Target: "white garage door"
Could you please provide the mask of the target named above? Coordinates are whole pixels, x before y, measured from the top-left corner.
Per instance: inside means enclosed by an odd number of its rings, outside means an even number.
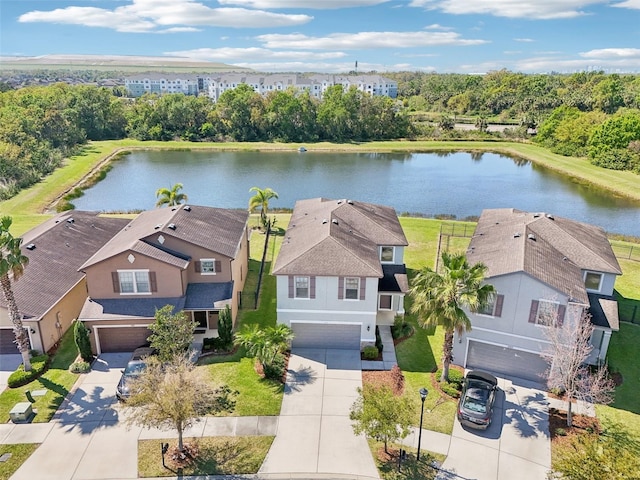
[[[545,373],[548,367],[547,361],[539,355],[524,351],[470,340],[469,343],[466,368],[484,370],[499,376],[505,376],[516,377],[537,382],[542,382],[546,381]]]
[[[127,352],[132,351],[141,346],[147,343],[147,337],[152,333],[147,327],[124,327],[120,328],[97,328],[99,339],[101,353],[118,352]]]
[[[338,324],[316,323],[302,323],[290,322],[295,335],[292,343],[292,347],[303,348],[321,348],[344,349],[360,349],[360,336],[361,328],[360,324]]]

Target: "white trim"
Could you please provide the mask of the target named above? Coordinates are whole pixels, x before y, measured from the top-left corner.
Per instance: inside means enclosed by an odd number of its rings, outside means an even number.
[[[551,344],[551,342],[547,340],[539,339],[533,337],[513,334],[480,327],[473,326],[473,331],[483,331],[506,336],[511,337],[544,343]],[[471,339],[476,340],[472,336]]]
[[[335,314],[358,315],[375,315],[376,312],[372,311],[363,312],[351,311],[324,310],[313,310],[291,309],[277,309],[276,312],[279,313],[305,313],[328,314]],[[335,322],[338,323],[345,323],[343,322]]]
[[[151,295],[152,293],[151,282],[149,272],[150,274],[150,269],[117,269],[116,271],[118,274],[119,288],[120,290],[119,295],[127,296],[134,295]],[[133,282],[134,292],[122,292],[122,283],[120,277],[120,273],[133,273]],[[147,272],[147,283],[149,287],[149,292],[141,292],[137,291],[138,285],[135,274],[138,272]]]
[[[300,300],[310,300],[311,298],[310,293],[311,295],[311,276],[299,275],[293,277],[293,299]],[[297,283],[298,279],[306,279],[307,283],[307,296],[298,296],[298,290]]]
[[[390,293],[379,293],[378,296],[378,311],[388,312],[389,311],[393,311],[393,307],[394,295]],[[387,296],[391,297],[390,308],[382,308],[380,305],[380,301],[382,296]]]
[[[381,245],[379,251],[379,261],[383,264],[393,264],[395,263],[396,251],[395,246],[385,245]],[[391,248],[392,250],[392,260],[388,261],[389,260],[382,260],[382,254],[383,248]]]
[[[583,281],[585,284],[585,288],[587,292],[590,292],[597,293],[601,292],[603,283],[604,281],[604,273],[591,270],[585,270],[583,276]],[[586,278],[588,274],[595,274],[600,276],[600,280],[599,282],[598,289],[591,289],[586,287]]]
[[[352,276],[348,277],[344,277],[344,287],[343,300],[346,301],[360,301],[360,297],[361,285],[360,277],[355,277]],[[356,289],[356,298],[347,298],[347,290],[354,290],[352,289],[348,289],[347,286],[347,280],[356,280],[358,285]]]

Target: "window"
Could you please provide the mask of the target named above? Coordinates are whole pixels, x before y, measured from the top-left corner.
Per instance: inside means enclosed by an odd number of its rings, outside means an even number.
[[[117,272],[119,284],[119,291],[124,294],[131,293],[151,293],[151,287],[149,275],[149,272],[145,270],[132,270],[128,271],[119,271]]]
[[[585,288],[590,291],[601,291],[601,284],[603,276],[601,273],[591,272],[586,272],[584,280],[585,284]]]
[[[359,284],[360,278],[353,278],[347,277],[345,280],[345,299],[358,300],[359,298]]]
[[[553,301],[545,300],[532,300],[529,318],[529,323],[534,323],[538,325],[549,326],[562,326],[565,314],[566,306]]]
[[[382,246],[380,252],[380,258],[381,262],[393,262],[394,260],[394,248],[392,247],[386,246]]]
[[[198,261],[194,262],[195,270],[198,273],[202,275],[214,275],[221,271],[221,262],[214,259],[201,259]]]
[[[386,294],[381,294],[379,300],[379,309],[382,310],[391,310],[392,308],[392,295]]]
[[[309,298],[309,277],[295,277],[295,298]]]
[[[487,304],[484,308],[480,308],[476,313],[481,315],[485,315],[499,317],[501,316],[502,310],[503,301],[504,295],[492,295]]]

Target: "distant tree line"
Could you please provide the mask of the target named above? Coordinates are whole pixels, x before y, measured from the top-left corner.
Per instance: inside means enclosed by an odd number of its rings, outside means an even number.
[[[42,87],[29,87],[0,91],[0,199],[7,198],[37,181],[60,165],[64,158],[76,152],[85,141],[128,138],[144,140],[307,142],[323,141],[340,142],[397,139],[527,137],[527,129],[539,128],[535,141],[561,155],[588,156],[594,164],[609,168],[640,172],[640,75],[607,75],[602,72],[588,72],[569,75],[528,75],[501,70],[483,75],[437,74],[408,72],[384,74],[398,81],[400,98],[396,100],[381,96],[374,97],[354,89],[344,91],[340,85],[327,89],[322,101],[291,89],[262,96],[246,85],[224,92],[215,104],[207,98],[170,94],[162,96],[149,95],[134,99],[123,98],[121,89],[60,83]],[[502,134],[487,132],[488,122],[515,120],[515,128]],[[454,129],[456,115],[470,116],[476,130],[465,132]],[[421,122],[418,113],[440,114],[439,121]]]

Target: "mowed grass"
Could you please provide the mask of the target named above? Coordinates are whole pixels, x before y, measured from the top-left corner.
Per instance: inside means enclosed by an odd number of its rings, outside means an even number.
[[[176,438],[138,441],[138,475],[143,478],[154,477],[176,477],[183,478],[188,476],[231,475],[253,474],[257,472],[264,460],[273,441],[274,436],[244,436],[240,437],[215,437],[185,438],[184,443],[197,443],[199,454],[193,463],[179,470],[167,463],[168,468],[163,467],[160,451],[160,443],[169,443],[170,447],[177,446]]]
[[[383,480],[427,480],[434,479],[438,471],[431,466],[432,462],[436,461],[440,464],[445,460],[446,456],[428,451],[422,445],[420,461],[416,461],[417,449],[411,448],[400,443],[390,443],[387,448],[390,455],[387,456],[384,451],[384,443],[373,440],[369,440],[369,446],[380,475]],[[398,469],[398,451],[403,448],[406,452],[406,458],[401,463],[399,472]]]
[[[68,371],[69,367],[77,356],[77,350],[73,338],[73,332],[70,328],[65,334],[48,370],[41,376],[27,385],[16,388],[8,388],[0,394],[0,422],[9,422],[9,412],[16,403],[26,401],[26,391],[31,391],[43,389],[48,390],[44,396],[34,397],[33,409],[37,412],[33,420],[34,423],[44,423],[49,422],[79,376]]]
[[[38,447],[41,444],[2,444],[0,447],[0,456],[6,454],[11,454],[11,458],[4,462],[0,462],[0,480],[8,480],[15,472],[29,457]]]

